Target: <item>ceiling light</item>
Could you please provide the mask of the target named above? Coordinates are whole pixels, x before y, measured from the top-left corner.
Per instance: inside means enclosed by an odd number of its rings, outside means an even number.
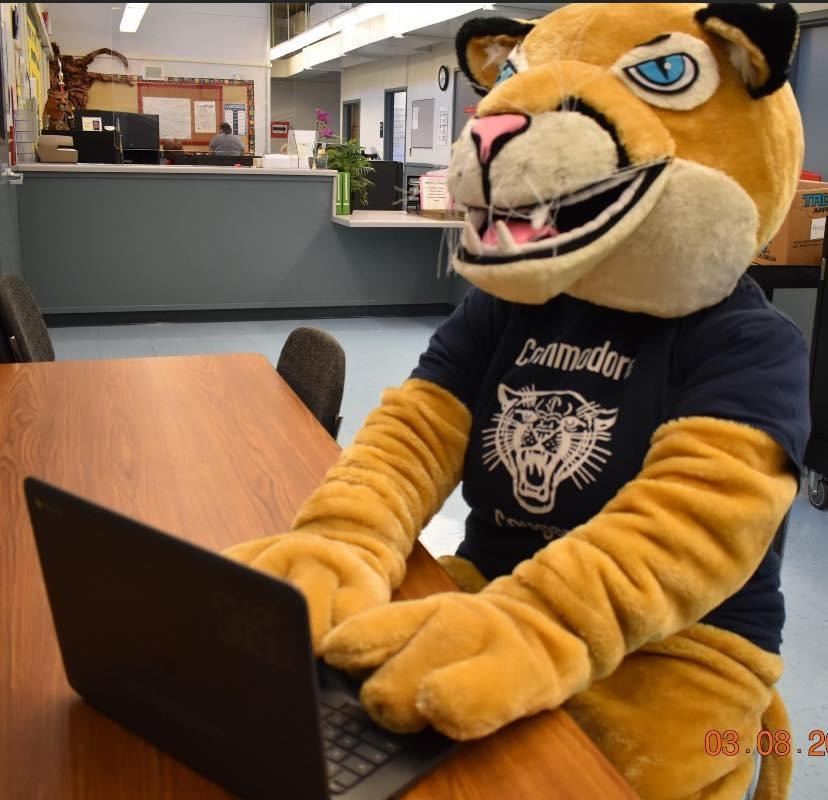
[[[149,3],[127,3],[125,6],[119,29],[123,32],[133,33],[136,32],[141,22]]]
[[[379,3],[363,3],[348,11],[344,12],[303,32],[277,45],[270,49],[269,56],[271,61],[278,59],[354,26],[367,20],[382,16],[387,13],[389,4]]]
[[[343,43],[343,53],[389,38],[403,38],[406,33],[412,33],[421,28],[442,23],[452,19],[492,8],[492,3],[363,3],[275,46],[269,50],[269,59],[273,61],[298,52],[309,46],[340,33],[347,38]],[[372,21],[384,17],[382,24],[371,27],[370,32],[364,29],[355,34],[357,26],[368,21]]]

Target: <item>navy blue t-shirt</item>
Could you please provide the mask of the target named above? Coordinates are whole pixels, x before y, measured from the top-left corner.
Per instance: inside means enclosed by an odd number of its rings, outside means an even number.
[[[471,509],[458,553],[472,561],[488,579],[505,574],[545,545],[593,517],[641,469],[653,432],[664,422],[682,417],[703,416],[738,421],[766,432],[786,450],[795,470],[801,461],[810,429],[807,346],[798,328],[769,303],[753,280],[744,276],[730,296],[717,305],[681,318],[667,319],[605,308],[563,294],[540,306],[511,304],[474,289],[435,333],[412,376],[434,382],[452,393],[471,410],[473,421],[463,474],[463,495]],[[767,650],[778,653],[785,609],[779,585],[779,559],[770,551],[748,583],[703,620],[740,634]]]

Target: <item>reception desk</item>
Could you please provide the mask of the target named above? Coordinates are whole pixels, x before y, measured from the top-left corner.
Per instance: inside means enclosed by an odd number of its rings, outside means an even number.
[[[45,314],[130,313],[152,316],[167,312],[266,309],[298,314],[300,310],[330,313],[418,313],[449,309],[465,291],[466,284],[457,276],[447,276],[443,229],[426,226],[352,229],[332,221],[335,172],[222,167],[78,164],[74,165],[31,164],[16,168],[25,177],[18,189],[23,273]]]

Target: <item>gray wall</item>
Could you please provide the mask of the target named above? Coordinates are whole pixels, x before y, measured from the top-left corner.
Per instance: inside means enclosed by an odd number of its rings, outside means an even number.
[[[319,106],[330,113],[330,126],[338,135],[340,123],[340,84],[338,79],[334,82],[271,78],[271,120],[290,122],[293,128],[301,130],[316,129],[315,109]],[[272,140],[272,150],[277,151],[276,145],[280,140]]]
[[[19,190],[24,274],[45,313],[242,308],[284,308],[449,303],[453,283],[436,269],[442,234],[441,229],[350,229],[331,222],[333,177],[291,176],[260,171],[224,174],[27,173]]]
[[[11,185],[6,177],[0,177],[0,274],[21,274],[21,256],[17,193],[21,187]],[[8,164],[8,147],[4,141],[0,141],[0,171],[4,171]]]

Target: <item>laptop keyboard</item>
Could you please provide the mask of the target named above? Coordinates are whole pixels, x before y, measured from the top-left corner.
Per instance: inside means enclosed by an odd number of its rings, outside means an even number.
[[[371,720],[361,707],[345,699],[338,699],[321,701],[321,727],[327,766],[329,792],[334,795],[343,793],[376,770],[402,749],[403,738],[386,731]]]

